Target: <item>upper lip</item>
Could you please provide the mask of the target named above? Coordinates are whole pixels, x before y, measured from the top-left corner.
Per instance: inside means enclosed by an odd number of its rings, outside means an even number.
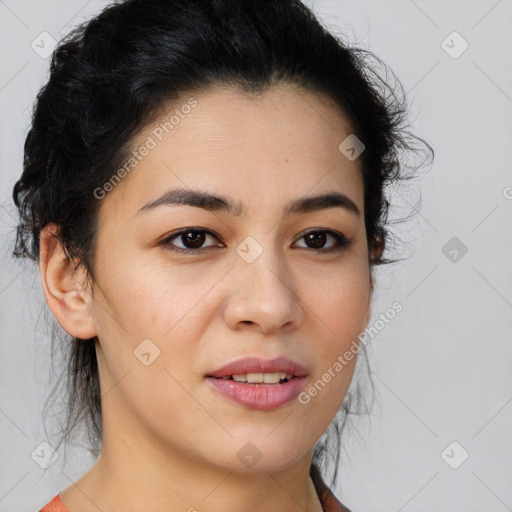
[[[208,374],[209,377],[221,378],[225,376],[231,376],[235,374],[262,373],[271,373],[278,372],[289,373],[296,377],[302,377],[307,375],[306,369],[301,364],[286,357],[283,356],[267,360],[256,357],[245,357],[231,362],[213,372]]]

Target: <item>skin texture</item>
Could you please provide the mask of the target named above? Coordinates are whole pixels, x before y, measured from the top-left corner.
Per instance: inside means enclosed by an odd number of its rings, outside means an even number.
[[[283,206],[293,199],[334,191],[344,193],[364,212],[364,192],[359,160],[349,161],[337,147],[352,132],[342,113],[325,96],[282,85],[255,96],[232,88],[215,88],[192,95],[199,104],[101,201],[94,262],[94,282],[91,287],[83,270],[72,270],[50,226],[41,236],[41,277],[46,300],[61,325],[70,334],[85,339],[95,336],[103,406],[103,451],[92,469],[60,494],[69,512],[110,511],[206,511],[210,512],[317,511],[321,508],[309,475],[313,447],[333,418],[347,392],[357,358],[352,359],[307,405],[296,400],[271,411],[253,410],[230,401],[212,390],[204,376],[236,358],[252,355],[268,358],[286,355],[307,368],[306,390],[347,350],[369,322],[372,284],[363,216],[338,207],[283,217]],[[243,203],[247,213],[240,217],[189,206],[162,206],[136,214],[144,205],[174,187],[186,187],[229,196]],[[188,248],[190,254],[175,253],[161,242],[175,232],[188,226],[211,231],[196,246],[209,248],[199,254],[179,235],[172,240],[175,247]],[[332,253],[316,254],[313,250],[334,247],[337,241],[329,234],[316,245],[303,236],[311,228],[338,231],[352,242]],[[249,265],[235,250],[248,237],[253,237],[264,251]],[[133,353],[145,338],[159,348],[161,354],[147,367]],[[249,441],[261,451],[261,459],[251,468],[242,464],[236,454]],[[162,117],[139,134],[135,147],[177,108],[175,103]]]

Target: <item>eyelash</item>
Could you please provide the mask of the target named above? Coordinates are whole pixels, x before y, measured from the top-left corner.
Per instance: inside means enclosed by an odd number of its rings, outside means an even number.
[[[201,254],[216,246],[205,247],[198,249],[185,249],[173,246],[172,245],[171,240],[179,237],[184,234],[192,232],[195,233],[204,233],[218,239],[218,237],[211,231],[201,228],[188,227],[174,233],[162,241],[161,244],[170,250],[180,253],[188,255],[200,253]],[[336,241],[333,247],[326,249],[313,249],[305,247],[301,249],[308,249],[317,254],[329,254],[340,251],[347,247],[351,242],[343,235],[335,231],[322,229],[315,229],[307,232],[302,235],[299,240],[302,239],[311,234],[327,234],[332,236]]]

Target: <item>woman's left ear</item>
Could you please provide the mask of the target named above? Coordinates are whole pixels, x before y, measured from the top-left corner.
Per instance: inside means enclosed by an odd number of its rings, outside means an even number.
[[[385,239],[380,236],[376,236],[371,251],[371,256],[370,260],[372,265],[373,265],[380,261],[383,255],[386,245]],[[373,283],[372,288],[373,290]]]
[[[86,272],[82,266],[76,267],[66,254],[58,237],[58,227],[51,223],[40,234],[40,259],[39,264],[41,281],[46,302],[60,324],[67,333],[74,337],[82,339],[89,339],[97,336],[97,329],[91,314],[92,296],[86,288]]]

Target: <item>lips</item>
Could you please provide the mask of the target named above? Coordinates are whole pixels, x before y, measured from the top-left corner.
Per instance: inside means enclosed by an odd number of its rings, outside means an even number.
[[[291,374],[295,377],[305,377],[307,374],[306,370],[301,364],[286,357],[282,356],[269,360],[264,360],[257,357],[246,357],[232,362],[208,374],[207,377],[211,377],[219,379],[237,374],[262,373],[274,373],[279,372]]]
[[[286,357],[282,356],[270,360],[266,360],[256,357],[247,357],[231,362],[207,375],[205,380],[214,392],[243,407],[265,411],[277,409],[293,402],[297,397],[305,385],[307,372],[301,364]],[[258,383],[240,382],[232,379],[232,375],[247,376],[258,374],[259,380],[263,374],[274,374],[276,373],[286,374],[287,378],[281,380],[277,383]]]

